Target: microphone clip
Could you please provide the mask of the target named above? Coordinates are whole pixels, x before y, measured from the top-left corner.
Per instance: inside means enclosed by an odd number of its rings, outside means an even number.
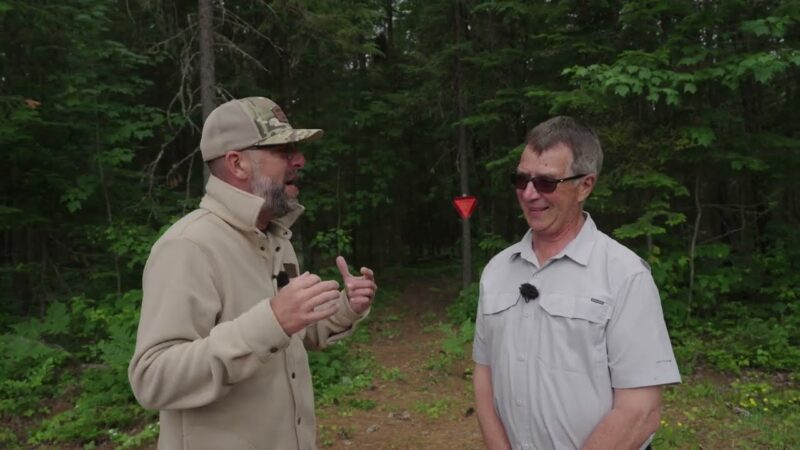
[[[529,283],[525,283],[519,286],[519,290],[521,295],[524,299],[526,303],[539,297],[539,292],[536,287]]]
[[[286,271],[280,271],[277,275],[273,275],[273,278],[277,280],[277,285],[278,289],[280,289],[285,286],[289,283],[289,277]]]

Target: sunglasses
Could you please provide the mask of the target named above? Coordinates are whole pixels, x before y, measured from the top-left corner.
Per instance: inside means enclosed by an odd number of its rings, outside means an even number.
[[[276,145],[256,146],[252,147],[249,149],[264,150],[273,151],[286,154],[290,154],[295,153],[299,151],[299,147],[293,143],[288,144],[280,144]]]
[[[542,193],[550,193],[554,192],[560,183],[585,177],[588,174],[580,174],[568,177],[557,179],[546,177],[531,177],[526,174],[518,173],[512,173],[510,177],[511,183],[519,190],[527,189],[528,183],[532,183],[537,192]]]

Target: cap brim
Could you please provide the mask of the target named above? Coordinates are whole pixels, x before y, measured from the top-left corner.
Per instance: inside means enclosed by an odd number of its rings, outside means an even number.
[[[278,145],[291,143],[310,142],[320,139],[324,133],[322,129],[286,129],[288,130],[281,131],[265,139],[259,141],[252,145],[259,146]]]

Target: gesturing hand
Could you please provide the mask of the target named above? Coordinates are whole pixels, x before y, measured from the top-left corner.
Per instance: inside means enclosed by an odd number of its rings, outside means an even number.
[[[353,311],[360,314],[368,309],[374,299],[377,288],[372,270],[363,266],[360,270],[361,276],[356,277],[350,274],[347,263],[341,255],[336,258],[336,264],[342,276],[345,285],[346,293]]]
[[[332,316],[338,310],[339,286],[337,282],[332,280],[322,282],[319,276],[306,272],[301,275],[290,280],[271,301],[271,306],[276,319],[287,335],[291,335],[313,323]]]

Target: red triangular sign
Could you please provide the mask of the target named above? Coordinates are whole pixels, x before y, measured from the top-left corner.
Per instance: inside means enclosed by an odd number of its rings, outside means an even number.
[[[459,215],[463,219],[468,219],[472,214],[474,210],[477,203],[476,197],[464,195],[453,199],[453,203]]]

